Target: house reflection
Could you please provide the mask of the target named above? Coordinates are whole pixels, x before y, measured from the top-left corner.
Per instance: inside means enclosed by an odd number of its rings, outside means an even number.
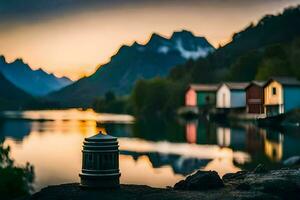
[[[197,143],[197,131],[198,121],[194,121],[192,122],[188,122],[186,125],[186,141],[189,143],[193,144]]]
[[[185,135],[186,141],[187,143],[196,144],[194,143],[201,144],[217,144],[221,147],[228,147],[230,144],[230,137],[231,129],[229,128],[220,127],[216,127],[210,123],[206,123],[202,121],[196,120],[192,120],[194,121],[190,121],[186,122],[185,127]]]
[[[270,159],[277,162],[282,160],[283,154],[283,143],[284,137],[282,133],[265,129],[263,129],[262,132],[264,139],[264,149],[265,153],[269,159]]]
[[[279,130],[275,130],[264,128],[259,128],[253,125],[248,125],[247,127],[246,125],[247,137],[247,151],[252,155],[256,155],[263,154],[271,161],[277,162],[282,161],[283,157],[283,148],[284,136]]]
[[[189,121],[185,123],[185,138],[187,143],[194,144],[216,144],[217,139],[216,136],[216,128],[215,124],[209,123],[204,121],[196,120],[192,120],[194,121]]]
[[[251,155],[255,156],[259,156],[259,155],[264,153],[264,139],[261,132],[262,132],[262,129],[258,128],[255,126],[251,124],[245,126],[246,134],[246,151],[250,153]]]
[[[191,121],[186,123],[185,126],[185,134],[186,142],[194,144],[194,143],[201,144],[211,144],[215,145],[216,144],[220,147],[229,147],[234,150],[245,150],[245,148],[247,140],[245,132],[245,129],[242,127],[240,127],[218,126],[217,124],[211,123],[195,120],[196,121]]]
[[[247,138],[246,140],[245,130],[243,128],[239,127],[219,127],[216,129],[217,141],[218,146],[223,147],[228,147],[235,151],[245,151],[246,142]]]
[[[228,147],[230,146],[231,136],[231,130],[230,128],[218,127],[217,130],[217,141],[219,146],[222,147]]]
[[[278,162],[282,161],[283,157],[284,139],[284,135],[280,131],[263,128],[260,128],[254,125],[249,123],[240,125],[230,126],[221,126],[215,125],[215,129],[209,128],[213,126],[210,124],[206,124],[200,121],[196,120],[191,122],[186,123],[186,132],[185,134],[187,143],[208,144],[216,144],[220,147],[227,147],[235,151],[240,151],[249,153],[254,160],[251,162],[259,162],[263,160],[268,160],[274,162]]]

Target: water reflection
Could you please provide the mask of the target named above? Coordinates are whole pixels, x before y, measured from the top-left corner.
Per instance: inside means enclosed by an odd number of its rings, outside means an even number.
[[[151,163],[152,167],[155,168],[161,168],[165,166],[170,166],[175,174],[187,175],[193,172],[197,169],[199,169],[205,167],[211,159],[202,159],[190,157],[186,157],[176,154],[168,154],[156,152],[143,152],[125,151],[121,151],[121,154],[125,155],[129,155],[133,157],[135,161],[136,161],[142,157],[147,157]]]
[[[172,166],[174,173],[178,173],[184,175],[186,175],[198,169],[202,169],[217,170],[220,175],[224,175],[225,173],[236,172],[241,168],[234,166],[234,162],[242,164],[249,161],[249,157],[246,153],[242,152],[235,152],[228,148],[222,148],[216,145],[202,145],[183,143],[172,143],[164,141],[156,142],[147,141],[139,139],[133,138],[120,138],[120,148],[121,152],[126,154],[131,155],[136,158],[140,156],[147,156],[153,161],[152,164],[153,167],[158,167],[166,165]]]
[[[14,140],[18,141],[22,141],[23,138],[31,132],[31,125],[26,122],[8,121],[4,123],[0,123],[0,130],[1,128],[0,134],[0,138],[4,138],[9,137],[14,138]]]
[[[5,111],[0,113],[0,116],[7,119],[22,119],[27,120],[50,121],[67,121],[71,120],[75,121],[96,121],[100,122],[121,123],[131,123],[135,120],[132,116],[128,115],[118,115],[103,113],[100,114],[96,113],[91,109],[84,110],[76,109],[70,109],[66,110],[52,110],[30,111],[25,111],[21,112],[17,111]]]
[[[159,168],[154,168],[151,162],[147,156],[140,156],[135,160],[132,156],[128,155],[124,155],[120,154],[120,161],[121,179],[121,183],[132,184],[142,184],[151,186],[156,187],[164,187],[170,185],[172,185],[183,178],[183,176],[179,174],[174,174],[173,170],[172,170],[171,166],[167,165]]]
[[[283,135],[284,130],[278,130],[270,129],[258,128],[254,126],[248,126],[246,127],[247,135],[247,150],[257,157],[259,154],[263,154],[267,157],[269,161],[274,162],[279,162],[283,160],[283,153],[284,133]],[[288,158],[291,155],[287,154],[284,158]],[[294,147],[285,147],[288,149]],[[297,152],[297,148],[295,148],[295,153]]]
[[[188,142],[201,144],[201,140],[198,138],[205,138],[209,132],[207,126],[210,126],[211,131],[211,126],[215,126],[216,142],[213,137],[209,140],[204,140],[209,144],[216,144],[220,147],[224,147],[232,149],[234,151],[240,151],[250,155],[251,162],[247,162],[243,165],[238,164],[236,165],[245,168],[254,168],[258,163],[263,163],[271,167],[277,167],[281,165],[283,160],[295,155],[299,155],[300,151],[300,134],[293,134],[293,131],[288,131],[282,127],[280,130],[276,129],[259,128],[250,123],[244,123],[227,125],[221,124],[214,124],[203,121],[192,121],[186,123],[186,137]],[[201,136],[202,133],[205,136]]]
[[[175,183],[186,175],[198,169],[215,170],[221,175],[230,172],[235,172],[241,169],[253,169],[259,162],[271,167],[281,166],[281,161],[294,155],[300,155],[300,136],[293,131],[281,130],[272,130],[259,128],[251,124],[216,124],[199,120],[178,123],[174,121],[138,121],[134,123],[126,116],[113,116],[110,120],[107,114],[104,121],[99,121],[101,114],[91,113],[91,111],[56,111],[37,113],[32,112],[30,114],[18,113],[10,114],[8,118],[0,123],[0,136],[5,139],[5,145],[10,145],[12,150],[12,156],[18,164],[24,164],[28,161],[35,166],[36,177],[35,188],[38,189],[48,185],[79,181],[78,173],[81,167],[81,154],[82,142],[84,138],[95,134],[100,130],[119,137],[120,154],[121,183],[134,184],[145,184],[156,187],[164,187]],[[26,120],[19,120],[13,116],[26,116]],[[34,117],[34,121],[28,120],[29,116]],[[36,116],[42,116],[45,120],[41,120]],[[89,112],[86,115],[80,112]],[[85,120],[82,116],[88,116]],[[80,117],[71,116],[75,114]]]
[[[213,124],[209,123],[206,121],[193,120],[191,121],[180,121],[182,125],[186,127],[185,130],[185,134],[186,142],[193,144],[193,143],[202,144],[216,144],[217,138],[216,131],[217,127]]]
[[[266,130],[262,130],[263,137],[265,142],[264,143],[264,150],[266,155],[273,161],[278,161],[282,160],[283,154],[283,134],[279,132],[275,132],[275,134],[272,130],[272,132]]]
[[[217,130],[217,137],[218,145],[222,147],[226,147],[230,146],[231,134],[231,130],[230,128],[218,127]]]

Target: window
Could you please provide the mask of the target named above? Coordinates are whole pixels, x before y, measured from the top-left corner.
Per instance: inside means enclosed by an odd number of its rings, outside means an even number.
[[[272,95],[276,95],[276,91],[277,92],[275,87],[272,87]]]
[[[205,103],[208,104],[210,103],[210,98],[208,94],[205,98]]]

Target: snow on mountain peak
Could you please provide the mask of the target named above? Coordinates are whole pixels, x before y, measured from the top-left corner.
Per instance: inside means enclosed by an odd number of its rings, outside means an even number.
[[[163,37],[158,34],[154,33],[152,35],[147,43],[143,45],[136,42],[132,45],[137,51],[141,52],[145,52],[145,53],[153,51],[160,54],[168,54],[172,52],[177,52],[182,58],[186,59],[197,59],[201,57],[206,57],[210,52],[214,51],[214,47],[203,37],[198,37],[193,35],[193,33],[185,30],[177,32],[174,32],[170,38]]]
[[[169,52],[169,47],[167,46],[161,46],[158,48],[158,52],[161,53],[165,54]]]
[[[181,38],[176,41],[176,48],[180,53],[183,58],[188,59],[194,59],[194,60],[198,58],[207,56],[208,54],[209,53],[213,51],[213,48],[209,47],[202,47],[198,46],[196,50],[186,50],[183,46]]]

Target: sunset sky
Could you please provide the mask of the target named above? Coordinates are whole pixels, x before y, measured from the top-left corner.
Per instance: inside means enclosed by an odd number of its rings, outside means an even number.
[[[122,44],[131,44],[135,41],[145,43],[153,32],[169,37],[173,31],[185,29],[192,31],[195,35],[204,36],[216,47],[229,41],[233,33],[242,29],[251,22],[255,22],[266,14],[275,14],[290,6],[300,4],[300,0],[197,0],[153,0],[112,0],[108,1],[100,0],[31,0],[24,1],[13,0],[0,0],[0,52],[10,62],[20,57],[34,69],[40,68],[60,76],[67,76],[74,80],[94,72],[98,65],[106,63]]]

